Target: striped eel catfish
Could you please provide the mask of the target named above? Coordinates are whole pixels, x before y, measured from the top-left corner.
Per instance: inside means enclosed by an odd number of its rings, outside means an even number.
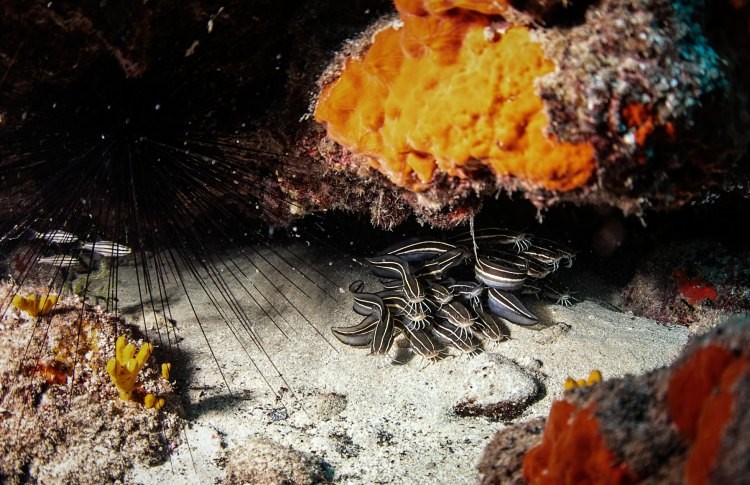
[[[400,321],[400,327],[403,331],[404,334],[409,341],[413,350],[421,356],[431,360],[440,356],[441,349],[425,329],[412,328]]]
[[[509,333],[507,328],[503,323],[502,318],[489,312],[486,312],[480,309],[475,309],[478,317],[474,325],[475,329],[488,339],[495,342],[501,341],[509,337]]]
[[[488,305],[491,312],[506,319],[511,322],[519,325],[526,326],[534,325],[538,322],[538,318],[523,305],[518,297],[512,293],[494,288],[490,288],[488,292]]]
[[[414,274],[419,277],[436,279],[438,280],[442,279],[447,271],[462,264],[466,261],[468,253],[465,249],[457,248],[444,253],[415,267]]]
[[[476,261],[474,268],[476,279],[488,287],[506,290],[515,290],[520,288],[524,285],[528,272],[528,264],[527,260],[523,258],[517,258],[523,261],[522,265],[511,259],[483,255],[479,255]]]
[[[478,283],[470,281],[457,281],[448,286],[449,290],[454,294],[465,300],[469,301],[472,307],[481,306],[481,297],[484,291],[485,287]]]
[[[444,305],[434,313],[439,318],[444,319],[461,328],[469,328],[474,324],[475,318],[467,307],[458,301],[452,301]]]
[[[451,290],[442,284],[437,282],[427,283],[427,288],[426,297],[429,304],[432,304],[436,308],[442,307],[442,305],[449,303],[453,298],[454,296]]]
[[[472,353],[478,349],[479,343],[475,340],[472,332],[466,328],[459,327],[446,320],[441,319],[437,319],[432,326],[432,333],[437,336],[440,340],[444,341],[464,353]]]
[[[492,227],[490,228],[483,228],[475,230],[473,235],[469,232],[461,233],[450,240],[457,244],[469,244],[474,241],[481,247],[498,244],[503,245],[511,245],[515,248],[517,252],[521,252],[531,245],[530,235],[526,233],[503,228]]]
[[[376,293],[363,293],[364,283],[355,280],[350,286],[354,299],[354,311],[365,317],[361,322],[350,327],[335,327],[331,330],[342,343],[355,346],[371,345],[372,353],[385,354],[399,335],[418,354],[433,360],[441,355],[441,344],[468,354],[481,349],[482,341],[501,342],[509,337],[508,325],[532,326],[540,320],[522,302],[518,295],[543,295],[561,305],[573,304],[577,300],[543,279],[563,266],[570,266],[576,253],[551,241],[508,229],[487,228],[474,231],[475,240],[468,234],[462,234],[446,242],[434,239],[410,239],[390,247],[381,254],[366,259],[374,274],[387,279],[381,281],[384,290]],[[477,250],[471,253],[466,247],[470,243]]]
[[[334,327],[330,328],[332,332],[342,343],[353,346],[368,346],[372,342],[376,327],[380,319],[375,313],[371,313],[364,318],[359,324],[352,326]]]
[[[417,238],[412,238],[405,241],[385,249],[383,254],[397,256],[411,263],[416,262],[421,262],[443,254],[448,251],[458,249],[456,245],[449,243],[436,240],[421,240]]]
[[[373,267],[373,271],[384,276],[395,277],[399,277],[403,284],[402,289],[403,293],[411,307],[416,311],[424,309],[425,292],[422,284],[416,276],[412,272],[408,262],[400,257],[391,255],[382,255],[364,259]]]
[[[380,296],[376,294],[362,292],[364,284],[360,279],[351,284],[349,288],[353,295],[354,301],[354,311],[367,317],[374,316],[376,319],[371,341],[371,353],[376,354],[386,354],[392,345],[395,337],[394,330],[394,318],[389,308]],[[337,337],[341,336],[333,332]]]

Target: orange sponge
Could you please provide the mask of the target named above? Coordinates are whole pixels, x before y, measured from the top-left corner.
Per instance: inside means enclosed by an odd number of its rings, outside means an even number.
[[[547,59],[527,28],[516,26],[501,32],[492,26],[490,14],[500,13],[505,7],[504,2],[434,0],[416,1],[396,1],[403,25],[385,28],[376,34],[368,51],[362,58],[352,58],[347,61],[339,78],[323,89],[315,111],[316,120],[326,124],[329,136],[352,151],[366,155],[371,164],[399,185],[414,190],[426,189],[436,172],[461,177],[469,177],[466,168],[482,164],[490,167],[497,176],[510,176],[553,190],[571,190],[585,185],[594,170],[594,148],[590,144],[561,142],[544,133],[549,124],[541,98],[535,93],[535,80],[553,70],[555,65]]]
[[[541,444],[530,450],[523,459],[523,477],[530,484],[573,484],[586,483],[616,484],[633,483],[638,480],[626,465],[618,462],[612,452],[604,444],[594,412],[594,403],[583,409],[578,409],[575,404],[562,400],[553,403]]]
[[[709,475],[721,443],[725,428],[734,415],[734,403],[733,386],[739,378],[750,370],[750,358],[743,356],[736,356],[729,349],[711,344],[697,351],[686,363],[676,370],[669,382],[668,395],[668,407],[675,423],[683,435],[692,443],[685,466],[685,482],[689,484],[702,484],[709,483]]]

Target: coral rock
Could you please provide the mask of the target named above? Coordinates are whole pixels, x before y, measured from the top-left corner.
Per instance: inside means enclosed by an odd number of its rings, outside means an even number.
[[[636,478],[625,464],[620,463],[603,441],[597,420],[594,415],[595,404],[579,410],[575,405],[565,401],[557,401],[552,406],[542,443],[528,452],[524,460],[523,475],[529,484],[556,483],[600,483],[605,484],[634,483]]]
[[[567,10],[568,2],[395,1],[399,19],[385,18],[348,45],[321,78],[314,118],[327,128],[326,141],[338,143],[342,150],[320,149],[327,166],[354,166],[363,179],[379,180],[382,173],[417,213],[442,226],[463,222],[477,210],[477,202],[467,194],[481,198],[495,193],[498,188],[523,191],[525,197],[541,209],[562,201],[614,205],[630,215],[651,207],[676,208],[716,191],[746,191],[748,171],[743,165],[748,149],[746,106],[746,71],[737,47],[714,37],[696,19],[708,11],[700,1],[675,3],[664,0],[611,0],[583,3]]]
[[[545,134],[549,121],[535,87],[536,80],[555,68],[526,27],[513,27],[502,33],[495,30],[489,17],[467,10],[449,10],[450,5],[434,6],[453,2],[425,2],[424,6],[399,4],[400,22],[391,24],[376,33],[369,49],[362,59],[349,59],[338,79],[323,90],[315,112],[316,119],[326,124],[330,136],[347,148],[366,155],[370,163],[397,185],[417,190],[426,188],[436,171],[450,176],[467,177],[481,165],[489,166],[497,176],[513,176],[553,190],[568,190],[579,187],[588,181],[594,170],[593,148],[589,143],[563,143]],[[467,2],[479,12],[486,13],[494,9],[495,2]]]
[[[480,476],[483,483],[492,483],[492,479],[515,483],[521,479],[521,469],[517,462],[508,463],[509,471],[497,467],[496,444],[505,443],[505,454],[515,455],[526,451],[522,469],[523,479],[530,483],[578,483],[587,482],[626,483],[641,479],[656,483],[744,483],[750,479],[750,464],[746,458],[750,452],[750,439],[747,413],[739,412],[740,404],[750,399],[750,319],[728,321],[706,335],[693,341],[671,367],[658,369],[641,376],[628,376],[570,390],[552,406],[541,441],[530,449],[530,437],[538,437],[539,431],[522,425],[501,431],[488,448],[482,461]],[[519,449],[508,448],[508,435],[519,443]],[[517,434],[522,430],[529,435],[529,440]]]

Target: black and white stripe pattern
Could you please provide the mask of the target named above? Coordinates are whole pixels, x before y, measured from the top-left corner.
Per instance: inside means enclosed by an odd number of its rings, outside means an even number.
[[[531,237],[525,233],[497,228],[476,230],[476,242],[467,236],[461,236],[449,243],[433,239],[411,239],[390,247],[385,253],[366,259],[374,274],[389,279],[382,282],[384,291],[376,293],[363,293],[363,282],[355,281],[350,287],[355,300],[354,309],[366,318],[353,327],[334,327],[333,331],[339,340],[350,345],[363,346],[369,342],[373,353],[386,354],[397,334],[400,330],[414,352],[430,359],[439,358],[443,345],[468,354],[481,349],[480,340],[499,342],[509,338],[508,324],[531,326],[538,322],[539,318],[524,305],[518,295],[535,294],[554,299],[558,304],[567,305],[575,301],[572,296],[539,281],[558,269],[561,263],[569,265],[575,253],[546,240]],[[461,244],[468,241],[477,250],[473,253]],[[454,273],[460,279],[454,280],[448,273]]]

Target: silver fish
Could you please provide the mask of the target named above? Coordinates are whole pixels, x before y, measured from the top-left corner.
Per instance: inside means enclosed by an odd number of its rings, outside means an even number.
[[[105,257],[117,257],[124,256],[132,252],[131,248],[122,244],[111,241],[99,241],[95,242],[87,242],[82,245],[82,249],[90,251]]]
[[[78,257],[66,255],[54,255],[52,256],[42,257],[37,260],[37,263],[44,264],[61,267],[67,267],[77,265],[79,261]]]
[[[56,230],[45,232],[37,232],[32,229],[29,229],[29,235],[30,239],[40,240],[56,244],[68,244],[76,242],[79,240],[78,236],[69,232],[61,230]]]

